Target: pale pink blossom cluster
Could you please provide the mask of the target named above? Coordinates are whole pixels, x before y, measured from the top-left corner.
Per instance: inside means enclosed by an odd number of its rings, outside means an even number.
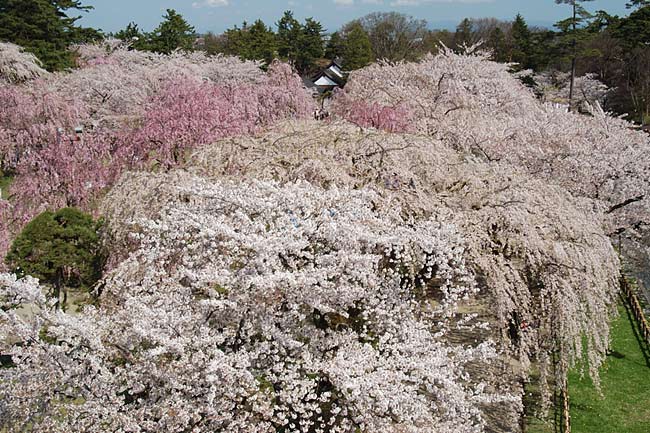
[[[20,161],[30,154],[41,150],[56,142],[61,133],[70,133],[81,119],[87,117],[86,107],[74,98],[68,98],[54,91],[50,91],[42,81],[36,81],[27,86],[14,86],[0,84],[0,169],[4,171],[12,171],[16,169]]]
[[[373,128],[394,133],[407,132],[413,130],[413,121],[412,116],[409,110],[401,105],[395,107],[389,106],[385,106],[377,102],[368,103],[368,102],[361,100],[346,101],[345,91],[341,94],[337,95],[333,108],[337,115],[352,123],[365,128]]]
[[[267,77],[260,68],[261,64],[249,61],[242,61],[234,57],[216,56],[207,56],[202,53],[174,53],[167,55],[130,50],[122,44],[116,44],[110,41],[95,45],[81,45],[76,48],[82,68],[71,73],[57,74],[47,82],[59,93],[80,99],[92,109],[92,121],[97,124],[113,126],[136,121],[145,113],[147,102],[172,80],[208,81],[220,85],[234,86],[238,85],[265,84]]]

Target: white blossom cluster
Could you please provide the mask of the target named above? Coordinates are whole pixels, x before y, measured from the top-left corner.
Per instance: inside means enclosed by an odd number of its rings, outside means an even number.
[[[474,345],[450,344],[444,337],[452,323],[448,318],[458,301],[476,294],[472,273],[464,264],[465,246],[455,227],[428,219],[405,219],[399,205],[388,205],[375,192],[334,188],[324,190],[304,182],[288,183],[210,181],[181,172],[156,176],[139,173],[115,188],[107,202],[112,203],[127,190],[154,180],[166,189],[167,195],[151,189],[143,194],[159,205],[149,217],[137,213],[109,228],[128,231],[131,245],[128,256],[103,281],[101,310],[88,307],[81,316],[72,317],[45,309],[27,321],[3,314],[11,333],[26,344],[4,347],[18,367],[0,371],[0,418],[11,431],[29,423],[40,431],[99,431],[354,432],[483,432],[480,403],[511,401],[515,397],[491,392],[483,384],[468,381],[467,363],[488,362],[497,356],[493,342],[485,341]]]
[[[412,120],[418,132],[443,140],[451,149],[474,154],[488,162],[506,162],[544,180],[560,185],[576,195],[596,200],[610,213],[611,232],[621,228],[632,232],[637,227],[650,225],[650,157],[650,140],[646,134],[633,130],[628,122],[609,116],[597,104],[589,106],[590,115],[571,113],[540,102],[535,95],[508,71],[508,65],[488,61],[486,55],[459,55],[447,50],[438,55],[427,57],[418,63],[376,64],[353,73],[346,87],[346,100],[358,100],[408,108],[413,114]],[[589,76],[578,80],[577,91],[585,90],[590,101],[605,90]]]
[[[19,84],[40,77],[46,76],[48,72],[42,68],[41,62],[32,54],[24,51],[22,47],[8,42],[0,42],[0,84]]]
[[[537,74],[532,77],[535,82],[535,90],[540,96],[542,102],[554,104],[560,104],[568,107],[570,92],[570,74],[562,72],[546,73]],[[587,74],[583,76],[576,77],[574,81],[574,96],[573,105],[589,111],[589,107],[598,104],[603,105],[610,91],[606,85],[597,79],[595,74]]]
[[[458,55],[447,51],[418,63],[378,64],[353,73],[341,104],[363,101],[381,107],[405,107],[391,116],[412,115],[413,134],[386,133],[341,122],[289,121],[259,136],[230,138],[195,150],[184,168],[163,173],[126,173],[103,199],[98,211],[107,218],[104,239],[111,254],[108,273],[97,288],[98,304],[73,317],[49,308],[34,281],[0,276],[0,353],[10,355],[14,366],[0,370],[0,431],[113,432],[450,432],[517,431],[522,410],[522,385],[533,364],[540,369],[542,392],[548,402],[550,383],[562,386],[569,368],[585,359],[595,381],[607,347],[620,266],[605,230],[643,218],[648,200],[615,206],[648,192],[647,138],[595,107],[590,117],[570,114],[543,105],[502,66],[477,55]],[[173,69],[178,56],[189,79],[199,79],[184,55],[160,56],[130,52],[118,46],[80,47],[88,82],[79,85],[90,99],[110,94],[100,119],[133,111],[147,95],[119,95],[108,78],[113,62],[151,75],[130,74],[136,88],[149,93]],[[205,59],[197,55],[197,70],[208,71],[215,62],[214,80],[231,80],[227,59]],[[64,76],[49,81],[63,86]],[[257,71],[242,79],[257,80]]]
[[[590,373],[598,381],[598,367],[603,361],[609,339],[609,323],[618,287],[619,261],[603,228],[600,206],[589,200],[575,198],[559,187],[525,174],[507,163],[483,162],[480,156],[451,149],[446,140],[437,140],[425,136],[383,133],[335,123],[323,125],[308,122],[300,124],[292,123],[259,138],[243,138],[228,140],[200,150],[195,154],[190,169],[206,177],[262,178],[284,182],[305,179],[322,186],[341,185],[374,189],[392,203],[398,203],[410,215],[435,218],[444,223],[454,223],[467,243],[465,258],[490,298],[487,302],[497,339],[510,344],[509,327],[524,322],[531,325],[519,337],[512,354],[527,368],[533,361],[540,367],[543,375],[557,374],[556,383],[562,383],[567,371],[587,354]],[[124,206],[126,198],[112,200],[114,209],[120,206],[118,221],[129,217],[124,211],[139,205]],[[553,364],[552,354],[559,354],[557,366]],[[582,350],[585,334],[587,350]],[[156,188],[153,183],[141,189]],[[152,203],[145,201],[143,207],[150,207]]]
[[[352,74],[340,103],[362,101],[367,104],[380,103],[386,106],[405,108],[412,113],[413,129],[419,133],[443,140],[448,147],[463,153],[469,153],[488,163],[509,164],[549,183],[561,186],[575,196],[589,198],[602,215],[607,231],[624,250],[626,260],[633,260],[640,269],[647,268],[650,258],[648,241],[650,234],[650,139],[647,133],[636,130],[635,125],[605,113],[598,103],[606,90],[591,77],[577,78],[575,97],[585,100],[581,112],[567,112],[566,106],[556,106],[538,100],[533,92],[508,71],[508,66],[488,61],[484,55],[459,55],[445,50],[439,56],[429,57],[418,63],[380,64],[370,66]]]

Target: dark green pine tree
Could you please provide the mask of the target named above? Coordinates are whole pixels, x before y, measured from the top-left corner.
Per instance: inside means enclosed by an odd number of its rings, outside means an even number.
[[[283,17],[277,22],[277,41],[278,53],[281,59],[286,60],[294,60],[298,57],[299,51],[299,40],[301,39],[302,31],[302,26],[294,17],[292,11],[285,11]]]
[[[361,68],[373,62],[374,56],[371,43],[368,34],[359,21],[352,23],[347,27],[345,37],[343,53],[343,65],[345,69],[349,71]]]
[[[582,5],[581,3],[594,0],[556,0],[556,4],[566,4],[572,6],[572,16],[555,24],[560,30],[562,39],[569,41],[568,45],[571,47],[567,51],[571,59],[571,71],[569,101],[569,110],[572,110],[573,101],[575,76],[578,57],[581,45],[585,40],[587,33],[584,28],[588,21],[592,16]]]
[[[83,6],[80,0],[0,0],[0,40],[7,41],[23,46],[26,50],[33,53],[42,61],[45,68],[51,71],[69,68],[74,66],[74,55],[67,48],[74,43],[87,42],[101,38],[101,33],[93,29],[76,26],[76,21],[81,17],[67,15],[72,11],[85,12],[93,8],[89,6]]]
[[[224,35],[224,54],[234,55],[247,60],[263,60],[267,66],[277,57],[277,42],[275,33],[259,19],[251,27],[245,21],[240,29],[237,25],[227,30]]]
[[[341,58],[343,55],[345,47],[345,42],[340,32],[335,32],[331,34],[326,46],[325,53],[325,58],[330,59],[334,59]]]
[[[248,30],[248,36],[247,51],[245,54],[244,58],[252,60],[263,60],[268,66],[277,56],[277,41],[276,36],[272,29],[266,26],[262,20],[258,19]]]
[[[650,0],[630,0],[626,5],[627,8],[632,8],[637,7],[642,8],[640,7],[650,6]]]
[[[636,48],[647,47],[650,43],[650,6],[645,6],[631,13],[629,16],[619,20],[613,27],[613,35],[630,51]]]
[[[508,50],[506,36],[502,29],[499,27],[495,27],[490,33],[487,43],[489,47],[492,51],[492,60],[499,62],[508,62]]]
[[[324,53],[323,28],[321,23],[311,18],[306,19],[304,25],[295,19],[292,11],[285,11],[284,16],[277,22],[277,51],[280,58],[292,62],[300,73],[305,73],[314,67],[316,59],[322,58]]]
[[[113,36],[121,40],[129,43],[131,47],[137,50],[145,51],[150,49],[150,42],[147,37],[150,37],[140,30],[137,24],[131,21],[126,28],[119,31]]]
[[[532,37],[531,32],[526,22],[521,14],[517,14],[513,23],[511,31],[512,48],[509,61],[519,64],[519,69],[527,69],[531,67],[531,55],[532,45],[531,41]]]
[[[73,208],[65,208],[54,213],[47,210],[33,219],[14,240],[5,261],[18,275],[30,275],[52,286],[52,295],[64,310],[66,305],[68,288],[89,288],[100,278],[103,264],[98,233],[99,223],[93,221],[91,216]],[[63,293],[63,300],[59,299]]]
[[[167,9],[162,21],[149,37],[149,50],[161,53],[168,54],[178,49],[188,51],[192,50],[195,37],[195,30],[182,16],[172,9]]]
[[[141,32],[137,24],[133,22],[130,22],[125,29],[123,29],[114,34],[115,38],[119,39],[126,42],[131,42],[137,39],[138,40],[143,38],[143,32]]]
[[[316,21],[312,18],[307,18],[303,26],[299,41],[299,47],[298,54],[295,59],[296,68],[302,73],[308,72],[314,67],[316,60],[321,59],[324,54],[323,28],[320,22]]]
[[[248,36],[248,26],[247,22],[244,22],[241,28],[236,25],[232,28],[228,29],[224,34],[224,41],[223,52],[224,54],[238,56],[244,59],[249,59],[248,54],[249,43]]]
[[[465,46],[469,46],[472,45],[472,23],[468,18],[464,18],[461,22],[457,27],[454,39],[454,44],[457,51],[463,51]]]

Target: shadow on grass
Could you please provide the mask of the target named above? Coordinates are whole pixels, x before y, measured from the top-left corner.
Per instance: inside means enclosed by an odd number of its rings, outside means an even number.
[[[645,361],[646,367],[650,368],[650,345],[644,339],[639,328],[639,324],[636,320],[631,310],[631,307],[625,297],[621,296],[626,313],[628,319],[632,325],[633,334],[638,344]],[[614,351],[609,354],[612,356],[619,357],[614,355]],[[621,357],[626,357],[620,353]]]

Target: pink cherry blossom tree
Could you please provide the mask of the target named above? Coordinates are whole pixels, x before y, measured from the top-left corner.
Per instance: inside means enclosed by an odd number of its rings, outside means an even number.
[[[79,47],[84,68],[70,73],[55,74],[25,87],[0,85],[0,157],[3,169],[17,172],[11,193],[15,198],[14,232],[33,216],[44,209],[65,206],[82,206],[91,209],[93,201],[126,169],[150,169],[153,164],[169,168],[182,162],[185,152],[224,137],[255,133],[285,119],[309,116],[314,103],[291,68],[281,64],[273,64],[267,73],[262,72],[256,63],[229,58],[177,53],[167,56],[126,51],[123,47]]]

